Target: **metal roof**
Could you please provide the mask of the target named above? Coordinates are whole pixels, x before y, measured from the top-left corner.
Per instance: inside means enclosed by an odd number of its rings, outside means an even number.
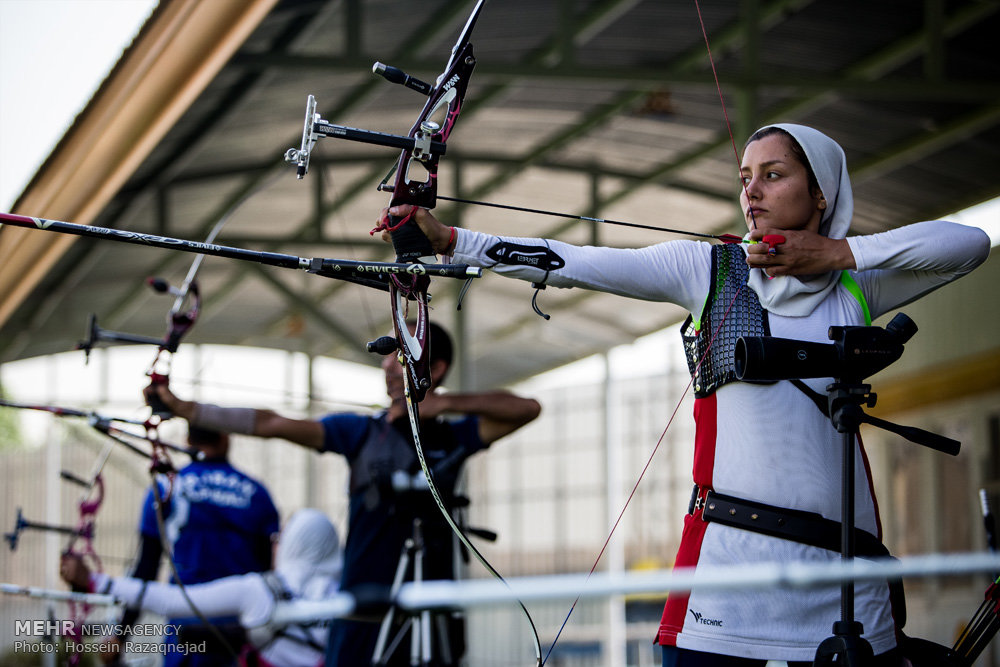
[[[737,202],[737,160],[709,62],[695,0],[495,1],[487,4],[473,36],[478,62],[463,112],[441,164],[439,193],[712,233],[742,231]],[[375,189],[397,157],[393,149],[331,139],[321,140],[307,177],[299,182],[281,156],[299,143],[306,95],[316,95],[323,118],[338,124],[404,135],[424,102],[418,94],[371,75],[373,61],[387,62],[425,80],[434,80],[473,4],[470,0],[282,0],[272,6],[268,5],[231,51],[149,148],[85,223],[198,240],[240,200],[217,243],[307,256],[389,260],[392,249],[367,235],[387,197]],[[699,1],[736,143],[762,124],[781,121],[809,124],[837,138],[847,153],[856,199],[854,233],[870,233],[940,216],[1000,195],[1000,63],[993,46],[1000,29],[1000,3],[994,0]],[[472,387],[506,384],[625,342],[681,320],[681,308],[577,290],[548,289],[537,296],[548,322],[532,312],[530,285],[489,275],[473,285],[459,313],[455,309],[458,283],[435,279],[433,317],[458,332]],[[277,347],[375,364],[363,343],[390,330],[386,294],[308,274],[207,257],[200,274],[204,313],[187,341]],[[42,275],[9,277],[4,289],[24,291],[0,324],[0,362],[72,349],[94,312],[101,327],[160,337],[171,300],[150,293],[143,280],[153,274],[180,283],[193,256],[183,253],[83,239],[70,244]],[[481,231],[626,247],[679,238],[662,233],[441,203],[439,218]],[[106,91],[140,60],[178,6],[205,6],[192,0],[164,0],[102,87]],[[66,153],[58,147],[14,208],[22,214],[57,218],[43,205],[31,211],[31,194]],[[161,63],[201,54],[171,43],[156,55]],[[44,233],[3,228],[0,243],[15,232]]]

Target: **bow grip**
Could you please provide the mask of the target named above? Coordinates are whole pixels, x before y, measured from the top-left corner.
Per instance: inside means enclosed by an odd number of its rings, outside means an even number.
[[[389,215],[389,226],[391,239],[397,257],[397,261],[403,263],[415,263],[423,260],[432,261],[436,256],[430,241],[412,218],[412,213],[405,218],[401,218]]]
[[[149,373],[150,383],[148,386],[148,390],[144,392],[146,403],[152,410],[152,414],[158,416],[162,419],[170,419],[174,414],[157,393],[155,387],[158,385],[168,386],[168,380],[167,376],[157,373]]]

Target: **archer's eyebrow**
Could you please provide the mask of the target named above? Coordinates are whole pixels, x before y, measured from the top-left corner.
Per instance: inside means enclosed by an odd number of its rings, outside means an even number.
[[[783,165],[787,163],[783,160],[779,159],[777,160],[772,160],[764,162],[759,165],[761,169],[766,169],[772,166],[777,165]],[[747,171],[751,171],[750,167],[741,166],[741,173]]]

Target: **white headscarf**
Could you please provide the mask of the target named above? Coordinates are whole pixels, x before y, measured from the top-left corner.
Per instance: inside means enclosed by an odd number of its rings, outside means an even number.
[[[840,145],[823,133],[806,126],[794,124],[773,124],[760,129],[774,127],[783,130],[792,136],[802,148],[811,167],[827,203],[821,219],[819,233],[833,239],[846,238],[853,214],[853,196],[844,152]],[[806,276],[779,276],[772,279],[767,277],[763,270],[752,270],[748,284],[758,296],[763,307],[769,311],[783,316],[808,316],[838,284],[840,273],[835,272]]]
[[[293,595],[307,599],[319,599],[338,589],[342,567],[342,555],[338,532],[324,513],[316,509],[307,508],[296,511],[282,531],[275,559],[275,571],[281,576]]]

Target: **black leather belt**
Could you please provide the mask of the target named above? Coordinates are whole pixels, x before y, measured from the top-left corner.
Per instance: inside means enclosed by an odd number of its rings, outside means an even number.
[[[713,490],[694,485],[687,513],[694,515],[700,511],[703,520],[763,534],[841,553],[841,523],[826,518],[817,513],[778,507],[717,493]],[[890,552],[875,535],[855,527],[855,555],[862,558],[881,557],[891,557]],[[906,623],[905,597],[901,579],[891,579],[888,583],[894,618],[901,629]]]
[[[688,514],[695,514],[699,509],[703,520],[722,524],[837,552],[841,552],[841,524],[815,513],[778,507],[725,495],[696,485],[693,490]],[[885,557],[891,554],[876,536],[866,531],[855,528],[855,554],[861,557]]]

